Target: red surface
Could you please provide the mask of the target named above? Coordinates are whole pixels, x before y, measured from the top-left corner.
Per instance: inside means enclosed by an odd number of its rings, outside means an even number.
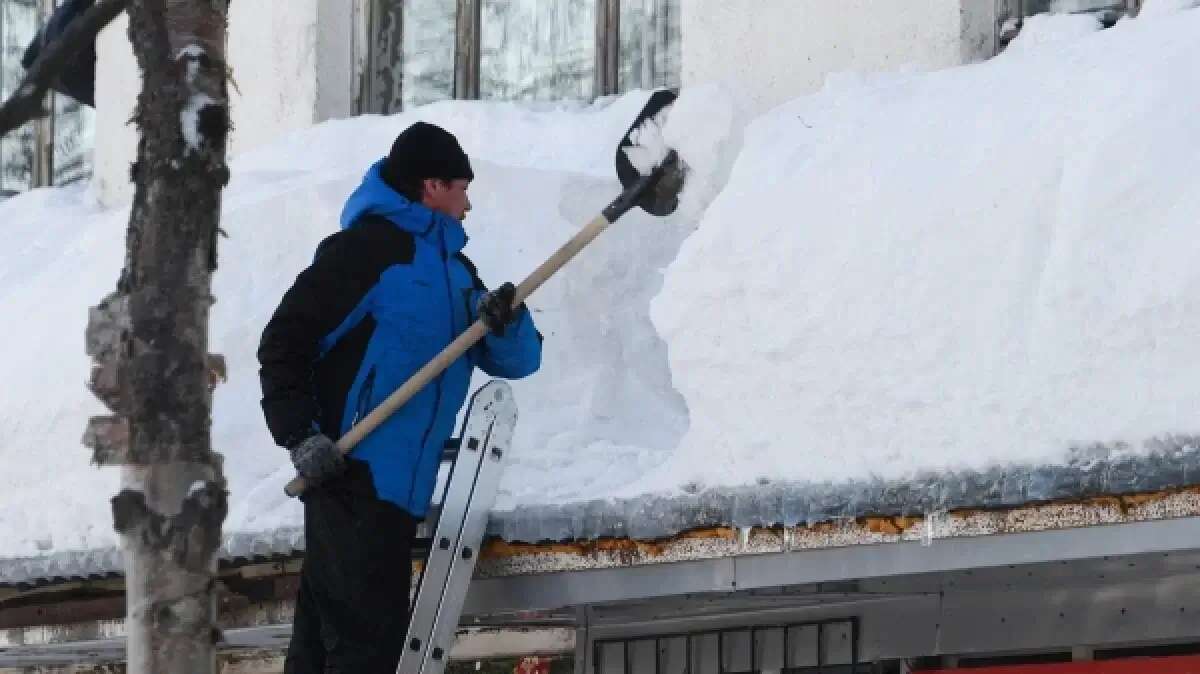
[[[523,658],[516,667],[515,674],[550,674],[551,668],[551,662],[549,658],[540,658],[535,656]],[[1200,674],[1200,669],[1196,671]]]
[[[1136,658],[1102,661],[1028,665],[1021,665],[960,669],[951,669],[923,671],[919,674],[1200,674],[1200,655]]]

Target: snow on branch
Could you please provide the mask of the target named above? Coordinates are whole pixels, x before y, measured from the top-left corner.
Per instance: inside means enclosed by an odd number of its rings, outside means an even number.
[[[69,24],[60,37],[51,42],[39,55],[14,94],[0,106],[0,137],[30,121],[45,116],[43,100],[52,83],[77,53],[95,40],[99,31],[125,10],[128,0],[98,0],[94,5]]]
[[[179,50],[175,60],[186,62],[186,73],[185,78],[189,96],[180,112],[182,133],[188,152],[198,152],[205,141],[221,143],[223,147],[228,128],[228,114],[224,107],[225,101],[216,98],[205,91],[213,88],[212,71],[214,63],[204,48],[198,44],[193,44]]]

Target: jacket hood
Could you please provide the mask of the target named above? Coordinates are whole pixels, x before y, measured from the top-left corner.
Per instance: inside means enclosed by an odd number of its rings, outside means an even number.
[[[350,229],[361,218],[368,215],[376,215],[386,218],[398,227],[441,247],[449,254],[460,252],[468,240],[461,221],[410,200],[390,187],[382,178],[382,169],[385,160],[379,160],[368,170],[361,184],[349,197],[343,209],[340,219],[341,229]]]

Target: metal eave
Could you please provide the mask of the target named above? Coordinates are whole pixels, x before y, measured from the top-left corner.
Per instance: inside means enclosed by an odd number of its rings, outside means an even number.
[[[872,579],[1018,565],[1185,551],[1200,549],[1200,516],[1056,530],[933,540],[929,546],[917,541],[746,555],[707,560],[493,578],[474,580],[463,615],[478,616],[705,593],[729,592],[831,582]]]

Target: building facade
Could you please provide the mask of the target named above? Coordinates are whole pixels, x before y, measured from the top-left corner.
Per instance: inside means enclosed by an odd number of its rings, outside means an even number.
[[[985,59],[997,53],[1022,16],[1045,11],[1125,11],[1135,0],[650,0],[294,0],[287,3],[237,2],[230,6],[229,54],[234,80],[232,155],[324,120],[365,113],[384,114],[443,99],[586,101],[639,88],[672,87],[721,80],[735,83],[755,111],[817,89],[832,72],[944,67]],[[52,101],[54,115],[0,141],[0,192],[13,193],[41,185],[61,184],[94,175],[95,192],[103,204],[115,205],[129,198],[128,169],[136,148],[136,130],[128,124],[140,81],[121,19],[102,33],[97,43],[97,111],[57,94]],[[0,0],[0,95],[11,93],[22,76],[21,53],[59,0]]]

